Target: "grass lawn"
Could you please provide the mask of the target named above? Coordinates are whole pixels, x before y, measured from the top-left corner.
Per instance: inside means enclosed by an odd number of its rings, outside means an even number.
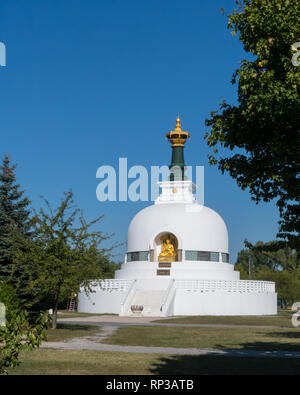
[[[296,328],[294,329],[275,329],[241,328],[189,327],[160,327],[133,326],[120,328],[108,338],[103,341],[103,343],[112,344],[142,346],[158,346],[173,347],[196,348],[223,349],[271,350],[296,351],[300,351],[300,330]]]
[[[197,324],[222,324],[259,326],[259,325],[266,326],[271,326],[292,327],[291,319],[293,312],[290,310],[279,310],[278,315],[270,316],[196,316],[180,317],[170,318],[163,320],[157,320],[152,322],[163,323],[174,323]]]
[[[182,356],[158,355],[130,353],[66,350],[38,349],[38,350],[22,352],[21,357],[21,365],[9,371],[9,375],[96,375],[109,374],[113,375],[124,374],[136,375],[143,374],[176,374],[180,375],[187,374],[269,374],[277,375],[284,374],[299,374],[300,370],[300,359],[255,358],[237,358],[214,356]]]
[[[67,341],[73,338],[78,337],[82,337],[91,336],[95,334],[100,332],[101,328],[100,327],[83,325],[62,324],[58,323],[56,330],[48,329],[47,334],[47,341],[52,342],[60,342]]]
[[[271,358],[210,356],[193,356],[112,352],[80,350],[38,349],[33,351],[23,351],[20,357],[21,365],[9,371],[10,375],[58,375],[62,374],[71,375],[107,375],[172,374],[176,375],[191,374],[271,374],[275,375],[286,374],[300,374],[300,358]],[[300,351],[300,328],[266,328],[188,327],[128,326],[120,328],[102,343],[108,344],[196,348],[261,350],[272,351]],[[277,317],[182,317],[163,321],[183,323],[232,324],[286,326],[290,324],[291,311],[282,310]],[[48,329],[48,341],[66,341],[76,337],[88,337],[100,332],[101,328],[94,326],[65,324],[59,323],[57,330]],[[66,312],[67,316],[90,316],[90,314]]]

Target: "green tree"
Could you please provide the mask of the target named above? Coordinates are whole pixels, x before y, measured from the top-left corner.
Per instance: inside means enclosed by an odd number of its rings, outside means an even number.
[[[250,279],[251,277],[251,271],[253,274],[253,265],[249,251],[249,250],[244,249],[240,251],[239,251],[237,256],[237,260],[235,264],[235,270],[240,272],[240,279],[244,280],[245,279]]]
[[[98,262],[101,267],[102,271],[102,278],[105,279],[109,279],[114,278],[115,274],[115,271],[120,269],[121,267],[121,263],[116,263],[113,261],[114,257],[105,255],[103,253],[99,252],[97,259]]]
[[[266,268],[272,271],[280,271],[285,270],[288,272],[296,272],[300,267],[299,256],[296,251],[288,247],[276,250],[272,248],[278,244],[274,241],[265,243],[258,241],[254,246],[245,239],[245,245],[248,249],[243,249],[239,251],[235,265],[236,270],[240,271],[241,279],[246,279],[255,278],[256,274],[263,268]]]
[[[31,350],[38,347],[41,343],[41,341],[46,339],[46,333],[50,319],[49,314],[42,311],[36,320],[32,325],[28,322],[28,312],[19,306],[17,295],[12,287],[3,282],[0,282],[0,303],[4,303],[6,310],[6,323],[5,327],[0,327],[0,374],[6,374],[9,368],[13,368],[19,364],[19,355],[22,350]]]
[[[239,252],[235,266],[235,270],[240,271],[240,279],[246,279],[275,282],[276,291],[282,306],[286,302],[292,303],[295,301],[300,300],[300,271],[299,254],[294,250],[288,247],[276,250],[273,247],[277,245],[275,241],[264,243],[260,241],[253,245],[246,240],[244,241],[245,245],[248,249],[244,249]]]
[[[294,249],[300,250],[300,185],[299,174],[300,164],[299,160],[300,154],[300,98],[299,93],[300,67],[295,67],[291,61],[293,55],[292,44],[300,40],[300,2],[296,0],[236,0],[237,7],[228,17],[228,27],[233,35],[238,34],[246,52],[251,54],[251,60],[243,59],[233,76],[232,83],[238,83],[238,105],[231,105],[225,102],[221,103],[219,111],[213,111],[205,123],[211,130],[204,136],[213,151],[209,158],[211,164],[216,164],[223,173],[227,171],[237,182],[238,186],[244,189],[248,188],[252,197],[257,203],[262,200],[268,202],[275,198],[280,214],[277,249],[286,245]],[[222,153],[217,153],[221,147]]]
[[[11,275],[14,257],[15,257],[14,242],[15,232],[25,237],[30,237],[30,211],[29,207],[30,201],[24,195],[24,191],[20,191],[20,185],[16,183],[16,178],[15,173],[16,165],[11,165],[9,156],[5,156],[0,167],[0,280],[8,282],[14,286],[18,280],[18,274],[16,271],[13,278]]]
[[[56,329],[57,313],[58,305],[63,295],[74,293],[78,293],[81,286],[87,293],[91,291],[91,285],[90,280],[102,278],[103,272],[102,262],[107,263],[110,249],[99,249],[100,242],[107,239],[112,235],[106,235],[101,231],[91,230],[102,218],[102,216],[88,223],[84,218],[82,213],[78,207],[74,205],[73,192],[67,192],[62,200],[60,206],[53,210],[47,200],[45,200],[48,210],[40,209],[39,213],[35,213],[32,220],[33,228],[33,236],[30,240],[20,237],[16,243],[18,250],[15,267],[26,277],[30,277],[28,291],[38,299],[48,299],[48,307],[53,309],[52,329]]]
[[[300,273],[290,272],[286,270],[272,270],[266,266],[262,266],[257,270],[255,274],[254,279],[258,280],[267,281],[271,281],[275,282],[276,290],[279,300],[287,302],[292,304],[296,301],[300,300]]]

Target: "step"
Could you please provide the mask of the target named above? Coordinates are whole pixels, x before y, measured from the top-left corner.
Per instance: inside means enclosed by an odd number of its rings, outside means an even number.
[[[131,311],[131,306],[143,306],[143,309],[140,314],[144,316],[160,316],[160,310],[165,293],[165,290],[137,290],[131,303],[129,309],[128,314],[133,315],[138,314]]]

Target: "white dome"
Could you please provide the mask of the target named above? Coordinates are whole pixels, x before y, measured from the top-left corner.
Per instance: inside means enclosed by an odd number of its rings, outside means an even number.
[[[154,241],[156,236],[163,232],[169,232],[175,235],[178,240],[178,248],[183,250],[206,251],[213,251],[217,252],[228,253],[228,234],[226,226],[221,216],[211,209],[200,205],[195,202],[190,204],[174,203],[158,204],[147,207],[139,212],[133,219],[130,224],[128,231],[127,244],[127,252],[147,251],[153,247]]]

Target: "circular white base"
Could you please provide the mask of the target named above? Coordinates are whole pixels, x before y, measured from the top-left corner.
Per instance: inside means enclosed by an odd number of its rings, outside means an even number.
[[[169,279],[164,278],[155,280],[149,279],[123,280],[105,280],[100,288],[99,284],[94,287],[95,292],[91,293],[87,296],[84,292],[79,293],[78,312],[109,314],[116,314],[127,316],[132,316],[131,305],[143,306],[142,316],[147,316],[202,315],[272,315],[277,314],[277,296],[274,283],[261,281],[211,280],[203,280]]]

